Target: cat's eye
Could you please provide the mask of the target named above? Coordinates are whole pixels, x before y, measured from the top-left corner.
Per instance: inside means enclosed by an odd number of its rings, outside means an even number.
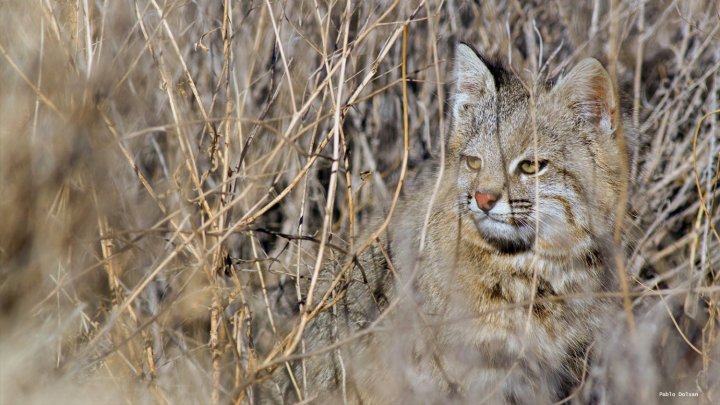
[[[465,159],[467,167],[471,170],[476,171],[480,170],[482,167],[482,161],[480,158],[472,156],[466,156]]]
[[[545,168],[547,164],[547,160],[540,160],[536,161],[532,160],[524,160],[520,162],[518,167],[521,173],[527,175],[536,175]]]

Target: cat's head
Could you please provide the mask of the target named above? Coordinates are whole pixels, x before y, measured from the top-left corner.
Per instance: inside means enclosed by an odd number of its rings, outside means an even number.
[[[468,45],[461,44],[456,48],[455,73],[456,90],[453,97],[452,128],[448,141],[447,161],[458,198],[463,236],[479,244],[508,253],[533,250],[551,256],[581,255],[586,253],[598,239],[610,234],[614,225],[614,215],[623,181],[622,164],[627,165],[627,154],[622,152],[616,139],[615,116],[619,110],[608,73],[596,59],[584,59],[554,85],[536,89],[534,115],[531,106],[530,93],[519,79],[502,67],[489,63]]]

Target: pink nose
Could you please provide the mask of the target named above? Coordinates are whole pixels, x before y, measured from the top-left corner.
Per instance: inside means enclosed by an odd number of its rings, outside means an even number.
[[[475,192],[475,199],[479,208],[486,212],[490,211],[494,206],[499,198],[500,198],[500,194],[491,193],[487,193]]]

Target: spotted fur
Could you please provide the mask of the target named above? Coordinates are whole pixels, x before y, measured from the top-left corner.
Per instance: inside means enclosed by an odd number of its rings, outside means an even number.
[[[323,397],[338,390],[338,362],[341,357],[346,378],[344,391],[349,400],[365,403],[440,403],[454,401],[515,404],[552,402],[562,399],[579,384],[589,345],[597,338],[612,303],[596,294],[614,288],[613,271],[607,267],[606,249],[615,225],[615,214],[623,181],[622,163],[629,160],[618,146],[614,124],[618,107],[607,72],[596,59],[584,59],[555,85],[536,89],[534,118],[529,92],[519,79],[501,67],[487,62],[468,45],[460,44],[456,50],[452,125],[438,197],[429,209],[435,179],[428,175],[423,184],[407,192],[383,241],[399,276],[392,287],[387,264],[372,254],[363,259],[368,284],[357,275],[348,288],[346,307],[339,313],[321,315],[309,334],[316,337],[334,327],[338,336],[346,336],[369,324],[365,309],[373,308],[373,319],[382,310],[362,292],[382,278],[381,288],[390,300],[399,302],[382,325],[386,330],[311,363],[310,390]],[[475,193],[492,193],[500,196],[489,211],[479,208]],[[424,250],[418,251],[426,210],[431,209]],[[537,165],[536,175],[522,173],[529,160]],[[327,340],[307,338],[313,348],[321,348]],[[467,158],[477,159],[468,166]]]

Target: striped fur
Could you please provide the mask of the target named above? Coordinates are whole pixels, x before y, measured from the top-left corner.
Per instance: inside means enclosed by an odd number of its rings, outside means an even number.
[[[537,89],[534,118],[529,93],[519,80],[502,68],[488,63],[466,44],[457,46],[455,70],[456,86],[444,173],[437,199],[432,206],[423,252],[419,252],[420,237],[436,178],[426,174],[419,185],[407,191],[383,243],[391,256],[398,275],[393,287],[385,260],[370,252],[363,257],[364,276],[357,270],[347,289],[347,297],[334,314],[322,313],[309,332],[310,351],[367,326],[380,313],[376,297],[382,295],[399,302],[381,325],[385,330],[309,362],[309,390],[323,398],[343,392],[352,403],[444,403],[448,401],[475,403],[548,403],[564,398],[579,384],[589,345],[597,338],[612,303],[594,295],[615,287],[606,254],[622,183],[621,162],[628,162],[617,146],[612,124],[617,110],[607,72],[593,58],[582,61],[553,87]],[[486,214],[475,201],[475,192],[500,193],[500,199]],[[544,167],[535,175],[524,175],[520,169],[524,161],[537,159]],[[467,164],[468,157],[480,159],[482,168],[471,169]],[[345,379],[338,378],[339,370],[344,370]]]

